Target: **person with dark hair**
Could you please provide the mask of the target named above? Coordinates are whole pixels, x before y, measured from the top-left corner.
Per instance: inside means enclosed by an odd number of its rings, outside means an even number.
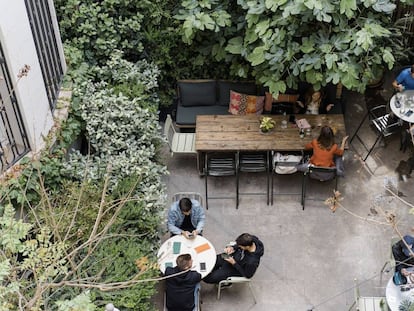
[[[240,276],[250,278],[254,275],[260,263],[260,260],[264,253],[264,245],[257,237],[248,233],[242,233],[236,240],[234,245],[227,246],[222,254],[218,254],[215,266],[210,274],[203,279],[207,283],[218,283],[221,281],[226,279],[231,276]]]
[[[195,308],[195,304],[198,300],[199,284],[201,280],[201,274],[196,271],[189,270],[192,268],[193,262],[190,254],[182,254],[177,257],[176,261],[177,267],[167,267],[165,271],[165,276],[169,276],[174,275],[171,277],[166,279],[166,304],[168,311],[191,311]]]
[[[414,90],[414,65],[413,65],[409,68],[403,69],[392,83],[392,85],[396,91],[403,92],[401,91],[408,90]]]
[[[191,200],[188,198],[182,198],[182,199],[173,203],[168,212],[167,222],[167,226],[171,236],[176,235],[182,235],[188,238],[194,237],[198,234],[202,234],[203,229],[205,224],[205,216],[204,211],[200,204],[197,200]]]
[[[349,136],[345,136],[342,140],[340,148],[334,141],[334,134],[332,129],[328,126],[322,126],[319,137],[317,139],[313,139],[310,143],[306,144],[304,148],[306,150],[313,150],[313,153],[308,163],[300,164],[296,167],[298,171],[306,171],[309,165],[324,167],[336,167],[338,176],[344,176],[344,171],[342,155],[343,155],[345,144]]]
[[[328,103],[323,89],[315,90],[311,85],[305,92],[300,95],[296,103],[296,107],[295,109],[296,113],[303,114],[315,114],[313,115],[321,114],[325,114],[333,108],[334,104],[332,103]]]
[[[403,236],[404,241],[401,240],[395,243],[392,247],[392,253],[395,260],[395,271],[399,271],[402,272],[401,270],[405,268],[412,267],[414,266],[414,237],[408,235]]]

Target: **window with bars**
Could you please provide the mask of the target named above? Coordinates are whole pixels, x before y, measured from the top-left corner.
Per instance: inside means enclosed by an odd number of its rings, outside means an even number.
[[[26,132],[17,100],[15,95],[11,78],[5,59],[3,49],[0,42],[0,172],[3,172],[10,167],[30,151],[30,148]]]
[[[64,72],[59,52],[55,30],[51,13],[51,8],[48,0],[25,0],[26,7],[36,48],[42,73],[50,108],[52,111],[55,109],[61,84],[63,78]]]

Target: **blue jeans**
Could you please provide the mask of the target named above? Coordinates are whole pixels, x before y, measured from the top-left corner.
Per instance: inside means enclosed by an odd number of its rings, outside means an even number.
[[[193,310],[194,311],[198,311],[199,299],[200,299],[199,295],[201,288],[200,283],[196,283],[198,284],[195,287],[194,294],[194,298],[195,306]]]

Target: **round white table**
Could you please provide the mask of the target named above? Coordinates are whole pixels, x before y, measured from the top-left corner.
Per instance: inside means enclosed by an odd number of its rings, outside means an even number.
[[[397,93],[397,94],[393,95],[391,99],[390,100],[390,107],[394,114],[403,120],[410,123],[414,123],[414,95],[414,90],[407,90],[407,91]],[[402,106],[400,107],[396,107],[396,100],[397,96],[404,96],[402,97],[406,99],[400,101],[401,105]],[[413,112],[410,116],[406,116],[406,112],[410,110],[412,110]],[[410,108],[409,102],[409,99],[411,99],[413,103]],[[404,107],[404,112],[401,112],[401,107],[402,107]]]
[[[207,239],[202,236],[197,235],[194,239],[188,239],[181,235],[176,235],[165,241],[161,246],[157,255],[160,269],[164,274],[166,267],[171,266],[171,267],[176,266],[176,258],[182,254],[190,254],[193,260],[193,269],[201,274],[203,278],[211,272],[216,262],[216,252],[214,247]],[[205,265],[205,269],[200,269],[203,262]]]
[[[395,285],[393,281],[393,277],[391,277],[388,282],[386,288],[386,300],[390,310],[393,311],[399,311],[399,306],[402,301],[406,299],[409,300],[414,300],[414,287],[409,290],[405,291],[401,291],[401,286],[399,286]],[[414,284],[408,284],[412,286]]]

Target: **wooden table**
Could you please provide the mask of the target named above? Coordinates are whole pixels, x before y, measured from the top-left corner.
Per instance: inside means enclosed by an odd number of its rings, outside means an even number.
[[[310,142],[312,138],[317,138],[320,132],[320,128],[325,125],[329,125],[334,130],[337,143],[340,143],[346,132],[344,122],[344,118],[342,114],[324,114],[322,115],[295,115],[297,120],[304,118],[308,121],[312,128],[310,135],[300,139],[299,133],[299,129],[296,124],[288,123],[288,128],[282,128],[281,123],[286,117],[282,115],[265,115],[272,117],[276,122],[275,128],[270,132],[265,134],[261,133],[259,127],[262,116],[250,115],[243,116],[227,115],[198,115],[196,121],[196,135],[195,148],[198,153],[198,160],[200,172],[202,172],[203,159],[202,154],[206,152],[261,151],[301,151],[306,143]]]

